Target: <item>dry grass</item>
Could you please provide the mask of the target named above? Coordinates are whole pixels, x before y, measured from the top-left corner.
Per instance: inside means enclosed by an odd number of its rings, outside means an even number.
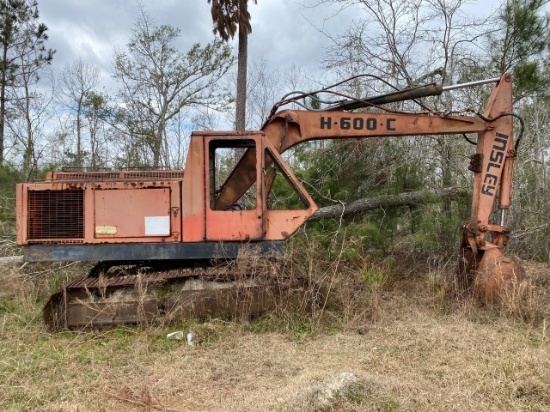
[[[268,316],[252,320],[198,322],[185,319],[171,325],[48,334],[41,325],[40,308],[46,297],[63,280],[72,276],[73,267],[58,267],[40,275],[37,270],[2,267],[0,298],[0,410],[11,411],[268,411],[478,411],[550,411],[550,268],[542,264],[527,264],[527,271],[532,277],[522,296],[521,304],[514,298],[511,305],[484,307],[473,301],[452,299],[445,295],[446,265],[427,265],[418,274],[409,267],[405,270],[394,263],[348,262],[339,259],[323,260],[312,250],[298,256],[289,256],[281,272],[286,276],[299,274],[312,281],[301,308],[282,308]],[[166,339],[166,334],[176,330],[191,331],[199,344],[189,347],[185,342]],[[409,275],[396,277],[396,272]]]

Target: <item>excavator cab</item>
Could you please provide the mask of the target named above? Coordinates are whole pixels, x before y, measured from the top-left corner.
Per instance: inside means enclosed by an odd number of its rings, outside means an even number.
[[[298,229],[317,209],[315,203],[282,157],[262,133],[227,133],[197,132],[192,135],[186,170],[183,183],[183,241],[269,241],[284,240]],[[241,162],[245,160],[247,176],[252,183],[229,203],[224,203],[220,189],[222,185],[230,176],[237,155],[242,155]],[[277,189],[288,198],[282,201],[281,196],[277,197]]]

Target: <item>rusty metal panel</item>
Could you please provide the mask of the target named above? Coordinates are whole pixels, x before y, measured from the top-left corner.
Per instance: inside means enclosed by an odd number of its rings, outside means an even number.
[[[18,184],[16,187],[16,241],[18,245],[23,245],[27,243],[27,210],[25,206],[23,206],[27,204],[27,194],[24,184]]]
[[[182,235],[181,237],[184,242],[196,242],[205,240],[205,193],[207,192],[205,184],[204,155],[204,137],[193,132],[186,161],[186,167],[182,185],[181,203],[182,211]]]
[[[170,217],[170,189],[165,188],[149,189],[107,190],[94,190],[94,202],[95,222],[94,233],[96,238],[124,238],[154,236],[171,236]]]
[[[275,210],[267,208],[264,212],[264,218],[265,240],[285,240],[299,228],[318,208],[314,201],[307,191],[281,156],[273,146],[270,141],[266,139],[263,143],[265,148],[268,153],[263,158],[265,168],[269,157],[275,162],[280,169],[280,173],[284,175],[292,188],[305,204],[306,208],[293,210]],[[269,192],[269,188],[265,187],[264,192]],[[263,182],[263,185],[268,185],[268,182]]]
[[[181,180],[174,179],[165,181],[82,182],[46,182],[23,184],[17,185],[17,241],[19,245],[36,244],[58,244],[122,242],[161,242],[181,240]],[[148,222],[150,230],[146,231],[146,217],[153,218]],[[162,231],[154,231],[160,226]]]
[[[304,210],[266,210],[265,240],[285,240],[299,228],[310,216],[310,209]]]
[[[207,210],[207,238],[211,241],[217,241],[221,240],[228,241],[243,241],[263,239],[262,220],[262,216],[261,211],[257,210],[233,211],[217,211]]]
[[[213,241],[238,241],[259,240],[263,239],[264,232],[263,227],[263,219],[264,205],[262,193],[262,184],[257,184],[255,188],[255,205],[254,209],[248,210],[214,210],[213,208],[217,206],[217,202],[210,203],[210,192],[211,188],[209,184],[205,183],[205,206],[206,228],[206,240]],[[209,150],[214,150],[213,147],[220,141],[226,141],[228,145],[227,147],[231,147],[231,140],[238,144],[244,140],[253,142],[254,148],[250,148],[247,153],[256,152],[255,167],[251,172],[255,177],[256,182],[262,182],[262,171],[261,173],[263,155],[262,144],[262,133],[244,135],[236,134],[224,136],[209,136],[205,137],[204,148],[205,153],[204,158],[205,181],[211,179],[208,161],[210,154]],[[209,142],[214,142],[213,146]]]
[[[76,181],[99,182],[111,180],[117,181],[138,180],[146,180],[150,181],[155,179],[163,180],[182,179],[184,175],[184,171],[179,169],[175,170],[139,170],[117,171],[94,171],[94,172],[75,170],[76,171],[51,172],[46,175],[46,181]]]
[[[158,303],[156,299],[152,298],[150,299],[137,299],[128,301],[98,302],[89,302],[77,300],[68,304],[66,310],[66,327],[73,328],[91,326],[104,326],[124,324],[136,324],[149,321],[153,321],[159,314]]]

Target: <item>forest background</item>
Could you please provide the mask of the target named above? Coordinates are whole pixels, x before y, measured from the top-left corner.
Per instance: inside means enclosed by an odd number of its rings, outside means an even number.
[[[315,142],[298,146],[285,157],[320,207],[339,206],[361,199],[379,202],[375,209],[310,222],[292,238],[278,269],[283,279],[311,279],[299,308],[286,301],[262,317],[200,320],[182,319],[170,324],[50,333],[42,325],[41,310],[48,297],[62,285],[91,269],[87,263],[26,264],[10,258],[22,254],[15,244],[15,183],[42,179],[47,171],[63,169],[94,170],[141,168],[184,168],[190,133],[194,130],[231,130],[236,124],[236,46],[214,36],[209,10],[216,1],[180,2],[188,14],[159,19],[149,6],[118,1],[84,2],[0,0],[0,257],[8,262],[0,267],[0,409],[8,411],[215,410],[234,411],[379,411],[450,410],[547,411],[550,404],[550,281],[549,92],[550,25],[547,0],[470,1],[462,0],[321,0],[248,2],[253,19],[250,46],[245,121],[247,130],[258,130],[276,101],[291,91],[312,91],[351,77],[335,91],[356,98],[432,82],[447,85],[497,77],[509,71],[514,77],[514,112],[525,120],[516,166],[512,207],[506,218],[512,234],[505,254],[520,258],[530,277],[516,295],[507,296],[499,307],[449,293],[447,279],[455,274],[461,222],[470,216],[472,174],[467,170],[475,136],[435,136]],[[483,110],[491,84],[423,99],[424,105],[437,111]],[[69,14],[86,9],[79,32],[52,9]],[[264,8],[269,18],[257,19],[278,26],[271,37],[256,28],[255,17]],[[196,345],[165,338],[173,331],[192,332]],[[111,39],[112,47],[89,47],[95,32]],[[385,203],[408,194],[424,194],[419,202]],[[110,26],[100,13],[115,13],[120,26]],[[409,102],[400,102],[393,109],[419,110]],[[288,13],[271,13],[280,3],[288,7]],[[305,107],[319,107],[315,100],[305,99]],[[135,21],[131,30],[124,32],[127,19]],[[259,268],[271,262],[252,258]],[[41,18],[48,6],[48,28]],[[234,159],[230,154],[221,166],[229,166]],[[83,39],[76,51],[72,39]],[[282,189],[280,202],[289,202]],[[158,0],[166,8],[174,2]]]
[[[208,42],[181,49],[181,28],[156,22],[143,4],[135,4],[135,22],[125,44],[113,44],[110,74],[81,57],[64,65],[62,71],[54,63],[66,51],[49,49],[48,28],[40,21],[39,4],[31,1],[2,1],[2,54],[0,86],[0,217],[3,254],[13,254],[14,183],[41,179],[48,170],[68,168],[90,170],[141,168],[183,168],[191,130],[233,129],[235,124],[235,53],[228,43],[213,35]],[[514,77],[514,111],[526,121],[515,173],[513,206],[506,222],[513,232],[509,248],[523,259],[550,260],[550,246],[548,242],[550,206],[547,163],[550,143],[548,135],[548,59],[550,30],[545,0],[509,0],[481,19],[472,13],[477,3],[461,0],[321,0],[303,3],[301,19],[315,9],[329,7],[334,18],[352,9],[354,16],[337,34],[316,26],[322,40],[321,65],[313,72],[294,65],[277,68],[269,64],[270,50],[250,61],[246,99],[246,130],[260,129],[273,104],[289,91],[313,91],[343,79],[366,74],[342,85],[338,91],[353,97],[369,96],[434,81],[445,85],[491,78],[510,71]],[[472,176],[467,170],[470,143],[460,136],[431,136],[400,139],[374,139],[334,143],[320,142],[298,147],[287,158],[321,207],[384,195],[452,188],[457,195],[419,205],[415,204],[383,208],[341,219],[325,220],[313,228],[329,242],[344,238],[351,240],[351,253],[361,255],[410,251],[448,255],[457,243],[458,226],[468,215]],[[451,112],[466,108],[482,110],[491,85],[448,93],[423,102],[436,111]],[[401,110],[417,109],[406,102],[394,107]],[[211,27],[212,21],[207,19],[203,25]]]

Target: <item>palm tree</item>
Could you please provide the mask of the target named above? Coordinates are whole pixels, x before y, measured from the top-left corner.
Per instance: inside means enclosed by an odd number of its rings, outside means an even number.
[[[251,17],[248,11],[248,0],[207,0],[211,7],[211,13],[214,24],[214,33],[219,35],[223,41],[227,41],[235,36],[238,26],[238,60],[237,83],[236,112],[236,117],[235,130],[244,130],[246,121],[246,93],[247,71],[247,54],[248,34],[252,31],[250,22]],[[256,5],[258,0],[252,0]]]

